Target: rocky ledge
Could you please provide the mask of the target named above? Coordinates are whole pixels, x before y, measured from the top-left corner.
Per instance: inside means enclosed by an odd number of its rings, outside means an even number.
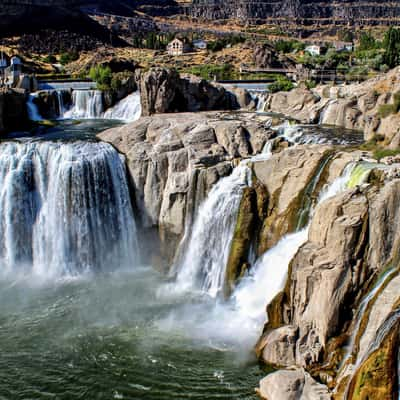
[[[231,173],[235,159],[245,158],[260,153],[269,137],[276,134],[269,129],[268,118],[254,118],[254,114],[238,113],[206,112],[199,113],[159,114],[149,117],[144,117],[133,123],[106,131],[99,135],[100,139],[110,143],[120,152],[126,156],[129,174],[133,187],[136,206],[139,212],[143,229],[149,231],[155,230],[162,245],[164,259],[166,264],[170,263],[174,256],[179,242],[185,230],[185,226],[189,226],[194,211],[213,185],[221,177]]]

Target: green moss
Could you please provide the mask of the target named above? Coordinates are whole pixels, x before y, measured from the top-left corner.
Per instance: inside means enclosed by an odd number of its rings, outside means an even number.
[[[378,350],[372,353],[362,364],[356,373],[349,387],[349,394],[348,399],[355,400],[391,399],[395,398],[394,395],[397,391],[397,355],[399,328],[399,324],[397,322],[381,344]]]
[[[379,161],[384,158],[386,157],[399,155],[400,153],[400,149],[386,149],[378,148],[380,149],[376,149],[373,153],[373,157]]]

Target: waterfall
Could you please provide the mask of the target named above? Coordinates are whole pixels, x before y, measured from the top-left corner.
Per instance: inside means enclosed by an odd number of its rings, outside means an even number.
[[[29,96],[27,103],[27,107],[29,119],[32,121],[42,121],[43,119],[39,112],[38,108],[34,101],[37,97],[37,93],[31,93]]]
[[[177,276],[177,287],[182,290],[193,289],[202,291],[213,297],[217,296],[221,293],[225,277],[225,270],[228,259],[238,212],[244,188],[250,186],[252,174],[247,162],[243,161],[236,167],[231,175],[222,179],[213,187],[204,203],[200,207],[194,223],[186,251]]]
[[[140,118],[142,110],[141,109],[141,103],[140,92],[136,91],[123,99],[113,107],[109,109],[105,112],[103,117],[106,119],[122,120],[120,121],[130,122],[135,121]]]
[[[283,289],[286,282],[289,265],[301,246],[305,243],[308,237],[309,225],[301,230],[283,237],[276,245],[259,258],[251,269],[249,275],[240,282],[233,294],[232,301],[237,314],[237,320],[244,326],[252,326],[252,330],[260,332],[265,321],[265,312],[266,308],[270,303]],[[341,177],[337,178],[334,182],[322,191],[319,197],[318,204],[339,193],[346,188],[346,183],[350,175],[349,170],[346,168]]]
[[[96,270],[109,270],[121,266],[128,267],[135,263],[138,257],[135,222],[131,205],[124,163],[120,156],[110,145],[103,143],[76,141],[72,143],[25,141],[23,142],[9,142],[1,144],[0,163],[0,267],[2,273],[14,273],[22,269],[44,277],[53,277],[78,274]]]
[[[250,90],[248,90],[253,100],[256,101],[257,105],[256,112],[259,113],[265,112],[265,108],[268,100],[269,94],[268,90],[254,89]]]
[[[140,118],[141,114],[141,107],[140,92],[137,91],[129,95],[116,104],[115,106],[104,111],[103,96],[102,92],[98,90],[76,90],[72,92],[72,107],[66,111],[62,102],[58,103],[63,107],[62,117],[68,119],[110,119],[131,122]]]
[[[103,95],[101,91],[97,90],[74,90],[72,93],[72,98],[73,104],[71,109],[64,113],[64,117],[68,119],[92,119],[101,118],[104,111],[103,99]]]
[[[64,114],[66,110],[64,103],[64,91],[58,90],[56,90],[56,92],[58,103],[58,114],[59,118],[64,118]]]

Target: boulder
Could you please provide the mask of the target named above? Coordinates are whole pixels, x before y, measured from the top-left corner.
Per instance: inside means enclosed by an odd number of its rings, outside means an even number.
[[[295,353],[295,348],[297,339],[298,329],[296,326],[284,326],[270,332],[270,333],[266,335],[263,341],[262,361],[269,365],[281,367],[289,367],[296,364]]]
[[[269,375],[260,381],[260,386],[257,392],[262,399],[267,400],[330,400],[331,397],[327,388],[323,385],[318,383],[306,372],[300,369],[294,369],[292,370],[280,370]]]
[[[140,84],[142,107],[142,115],[147,116],[157,113],[188,112],[216,110],[232,110],[241,108],[235,96],[220,85],[215,85],[203,79],[190,75],[186,75],[180,76],[174,69],[155,68],[142,75],[140,80]]]

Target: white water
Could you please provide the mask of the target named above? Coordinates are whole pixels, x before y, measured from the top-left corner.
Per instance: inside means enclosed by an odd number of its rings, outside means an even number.
[[[72,101],[73,105],[71,109],[70,109],[64,113],[64,118],[69,119],[93,119],[100,118],[104,111],[103,99],[103,95],[101,91],[97,90],[76,90],[72,92]]]
[[[185,255],[179,269],[176,283],[178,290],[200,290],[215,298],[221,293],[225,277],[225,268],[227,263],[238,211],[244,188],[251,185],[251,171],[244,160],[233,172],[230,176],[222,179],[213,187],[204,203],[200,207],[194,223]]]
[[[39,112],[37,105],[34,102],[34,101],[37,97],[37,93],[32,93],[31,95],[30,93],[27,103],[28,115],[30,120],[33,121],[42,121],[43,119]]]
[[[79,274],[94,270],[106,270],[134,265],[138,257],[135,223],[127,185],[124,164],[118,153],[109,144],[86,142],[63,143],[26,141],[3,143],[0,155],[0,264],[2,273],[12,273],[28,271],[42,277],[54,277]]]
[[[289,265],[291,261],[301,246],[306,242],[308,236],[309,226],[304,229],[288,235],[283,238],[272,248],[259,258],[252,268],[249,276],[243,279],[236,289],[233,295],[233,301],[241,326],[247,326],[246,330],[254,330],[259,335],[266,320],[266,308],[279,292],[283,290],[286,282]],[[338,178],[322,192],[319,198],[318,204],[320,204],[328,198],[338,194],[346,188],[346,183],[350,176],[351,172],[351,168],[346,168],[342,176]]]
[[[265,110],[267,103],[269,95],[269,93],[267,89],[263,89],[259,88],[261,89],[247,89],[250,94],[252,98],[257,104],[256,113],[261,113],[265,112]]]
[[[65,115],[66,108],[64,104],[63,91],[61,90],[56,90],[57,97],[58,101],[58,114],[59,118],[64,118],[64,113]]]
[[[137,121],[140,117],[142,112],[141,105],[140,92],[136,91],[123,99],[113,107],[109,109],[104,113],[103,118],[106,119],[111,119],[129,122]]]

